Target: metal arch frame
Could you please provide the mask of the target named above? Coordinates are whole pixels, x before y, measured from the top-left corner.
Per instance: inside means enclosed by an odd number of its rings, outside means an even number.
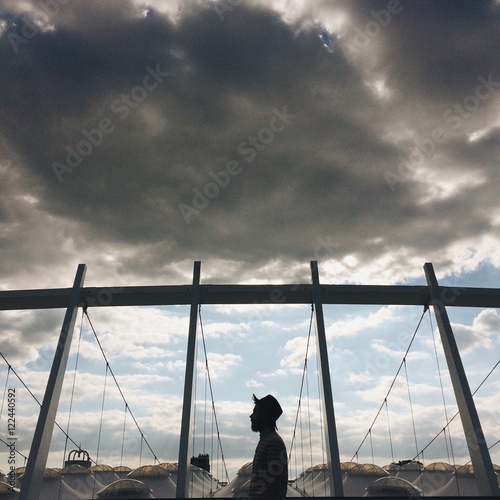
[[[18,500],[30,500],[39,498],[51,440],[69,354],[78,309],[77,305],[80,299],[87,267],[81,263],[78,267],[63,323],[48,381],[34,435]]]
[[[199,290],[201,263],[197,260],[194,264],[193,276],[192,299],[190,312],[190,316],[185,373],[184,392],[179,453],[176,492],[176,498],[185,498],[188,490],[189,453],[191,442],[191,434],[192,428],[191,416],[193,408],[194,383],[196,363],[197,343],[197,325],[199,301]]]
[[[424,269],[430,292],[430,303],[433,307],[456,399],[466,440],[475,474],[480,496],[499,496],[500,492],[496,475],[485,439],[470,387],[446,310],[446,304],[439,295],[439,287],[432,264],[426,262]]]
[[[176,497],[186,493],[187,463],[191,414],[194,355],[196,344],[197,307],[201,304],[315,304],[318,347],[321,358],[321,375],[323,386],[325,421],[327,436],[328,462],[332,470],[330,487],[336,496],[343,496],[330,374],[322,308],[322,304],[421,305],[431,304],[436,315],[445,353],[462,419],[464,431],[475,470],[480,494],[487,496],[499,495],[496,480],[492,483],[492,465],[469,388],[446,312],[446,306],[500,308],[500,289],[488,288],[440,287],[437,281],[431,264],[424,265],[428,286],[320,285],[317,262],[311,261],[312,284],[278,285],[200,285],[200,261],[194,264],[193,285],[112,287],[83,287],[86,265],[79,264],[73,287],[52,289],[0,291],[0,310],[67,308],[33,441],[19,500],[36,500],[39,496],[51,438],[77,311],[81,307],[191,305],[183,412],[181,427],[181,445],[179,455],[179,481]]]
[[[313,299],[316,324],[316,334],[318,354],[318,367],[320,374],[321,386],[323,402],[322,408],[325,425],[325,434],[327,461],[330,472],[328,476],[330,489],[331,494],[337,497],[344,497],[343,489],[342,474],[340,466],[340,459],[333,401],[333,393],[329,365],[328,352],[324,320],[318,266],[316,260],[310,263],[311,269],[311,276],[313,284]]]

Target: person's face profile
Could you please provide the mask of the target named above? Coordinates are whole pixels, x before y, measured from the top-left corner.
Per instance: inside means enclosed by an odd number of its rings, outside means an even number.
[[[263,418],[263,414],[262,409],[260,405],[256,404],[253,409],[253,411],[251,415],[250,414],[251,426],[252,431],[257,432],[261,429],[262,425]]]

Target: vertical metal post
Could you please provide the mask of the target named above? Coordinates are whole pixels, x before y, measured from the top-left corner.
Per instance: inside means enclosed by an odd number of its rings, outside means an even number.
[[[479,418],[461,359],[445,306],[446,299],[445,290],[442,291],[438,284],[432,264],[427,262],[424,267],[431,300],[434,311],[456,399],[464,432],[476,478],[478,488],[480,496],[499,496],[500,492],[490,455],[484,437]]]
[[[181,427],[176,492],[176,498],[187,498],[188,484],[189,455],[191,431],[191,416],[193,404],[194,382],[196,358],[197,340],[197,327],[198,311],[200,299],[200,277],[201,261],[194,261],[192,293],[186,363],[183,405]]]
[[[344,496],[337,434],[335,420],[332,389],[327,348],[322,302],[322,297],[320,285],[317,261],[310,261],[312,280],[313,300],[315,312],[319,369],[321,378],[321,382],[323,402],[323,409],[325,428],[326,447],[329,472],[329,483],[332,496],[340,497]]]
[[[86,272],[86,264],[79,264],[68,304],[55,354],[34,435],[18,500],[35,500],[39,498],[41,492],[43,479],[59,402],[76,319]]]

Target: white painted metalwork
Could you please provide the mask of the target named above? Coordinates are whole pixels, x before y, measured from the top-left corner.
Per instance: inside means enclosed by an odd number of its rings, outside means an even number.
[[[485,441],[479,418],[460,355],[453,333],[446,309],[447,303],[454,302],[452,295],[442,293],[438,284],[432,264],[426,262],[424,269],[429,287],[430,303],[433,307],[454,391],[470,456],[476,477],[478,489],[481,496],[499,496],[500,492],[489,451]]]
[[[86,265],[79,265],[72,288],[0,291],[0,310],[67,308],[32,444],[19,500],[36,500],[40,492],[72,337],[78,307],[187,305],[191,306],[179,456],[179,468],[176,497],[185,498],[187,479],[195,363],[197,315],[199,304],[238,304],[273,303],[273,297],[280,297],[279,304],[315,304],[318,346],[324,404],[327,448],[332,490],[336,496],[343,496],[339,454],[322,306],[323,304],[424,305],[429,304],[433,306],[442,340],[480,493],[485,496],[499,495],[499,491],[477,413],[446,311],[447,306],[500,308],[500,289],[484,288],[440,287],[431,264],[424,265],[428,286],[320,285],[317,261],[311,261],[312,284],[276,285],[200,285],[201,262],[194,262],[193,285],[112,287],[83,287]]]

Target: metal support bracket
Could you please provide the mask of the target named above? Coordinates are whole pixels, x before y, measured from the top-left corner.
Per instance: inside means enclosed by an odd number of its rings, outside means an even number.
[[[344,496],[343,490],[342,477],[340,466],[340,460],[334,410],[332,389],[328,357],[322,302],[322,298],[317,261],[310,261],[313,289],[313,299],[316,323],[316,333],[318,353],[318,359],[321,382],[323,401],[323,410],[325,426],[325,436],[328,467],[330,472],[329,477],[330,488],[332,496],[340,497]]]
[[[191,420],[191,416],[193,405],[194,382],[196,361],[197,343],[197,328],[198,310],[200,302],[200,283],[201,261],[195,261],[194,266],[189,328],[186,363],[184,393],[182,415],[177,478],[176,498],[187,498],[189,461],[190,438],[192,429]]]
[[[82,292],[86,270],[86,264],[79,264],[68,304],[55,354],[34,435],[18,500],[38,500],[42,489],[42,484],[58,407],[72,339],[77,314]]]
[[[446,289],[441,289],[438,284],[432,264],[427,262],[424,267],[431,300],[430,304],[433,307],[452,383],[473,467],[480,496],[499,496],[500,492],[490,455],[484,437],[479,418],[451,326],[446,309]]]

